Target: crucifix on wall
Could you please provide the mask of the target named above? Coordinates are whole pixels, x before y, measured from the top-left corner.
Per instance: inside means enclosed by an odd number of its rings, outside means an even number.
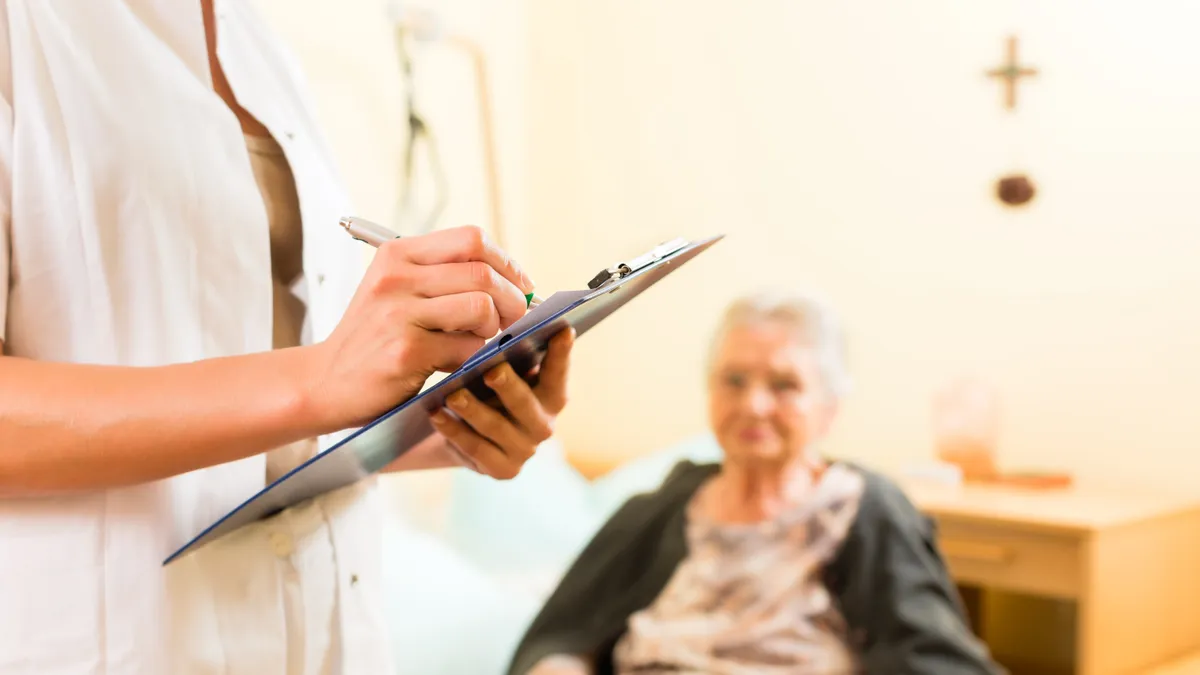
[[[1022,78],[1038,75],[1037,69],[1021,65],[1018,55],[1018,38],[1010,35],[1007,39],[1007,59],[1004,65],[986,72],[988,77],[1002,80],[1005,86],[1005,108],[1009,111],[1015,110],[1017,103],[1017,88]],[[1023,173],[1014,173],[1002,177],[995,183],[996,197],[1004,204],[1010,207],[1018,207],[1028,204],[1035,196],[1037,189],[1028,176]]]
[[[987,76],[1004,80],[1006,88],[1005,107],[1010,110],[1015,109],[1017,98],[1017,88],[1020,78],[1037,75],[1038,71],[1034,68],[1020,65],[1018,55],[1018,39],[1014,36],[1009,36],[1007,43],[1007,62],[1001,67],[988,71]]]

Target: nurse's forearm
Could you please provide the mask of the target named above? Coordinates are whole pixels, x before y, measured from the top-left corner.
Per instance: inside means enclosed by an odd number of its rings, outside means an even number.
[[[309,353],[304,347],[169,366],[140,368],[52,363],[0,356],[0,496],[37,495],[115,487],[159,479],[251,456],[294,441],[337,430],[317,428],[308,393]]]

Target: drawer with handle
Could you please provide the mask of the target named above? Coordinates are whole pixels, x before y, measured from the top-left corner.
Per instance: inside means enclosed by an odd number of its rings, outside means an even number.
[[[952,520],[938,522],[938,546],[953,576],[961,583],[975,583],[1008,590],[1069,598],[1077,597],[1082,581],[1080,541],[1074,537],[973,522],[956,522]]]

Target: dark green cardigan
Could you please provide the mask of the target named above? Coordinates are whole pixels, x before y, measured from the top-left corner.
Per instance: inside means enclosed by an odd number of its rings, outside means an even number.
[[[850,630],[851,645],[865,673],[894,675],[993,674],[1004,672],[992,661],[985,646],[970,633],[958,595],[936,547],[933,522],[917,511],[897,486],[879,474],[854,466],[865,478],[865,488],[856,519],[842,547],[823,573]],[[685,461],[677,465],[656,492],[634,496],[619,509],[585,547],[529,628],[515,651],[508,675],[523,675],[544,656],[556,654],[590,655],[597,675],[613,674],[612,651],[631,614],[648,606],[658,596],[686,554],[685,507],[697,488],[720,468],[715,464],[698,465]]]

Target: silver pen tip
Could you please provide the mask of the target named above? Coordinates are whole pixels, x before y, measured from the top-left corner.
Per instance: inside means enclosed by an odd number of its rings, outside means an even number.
[[[340,226],[341,226],[345,229],[349,229],[351,222],[351,217],[341,217],[338,222]]]

